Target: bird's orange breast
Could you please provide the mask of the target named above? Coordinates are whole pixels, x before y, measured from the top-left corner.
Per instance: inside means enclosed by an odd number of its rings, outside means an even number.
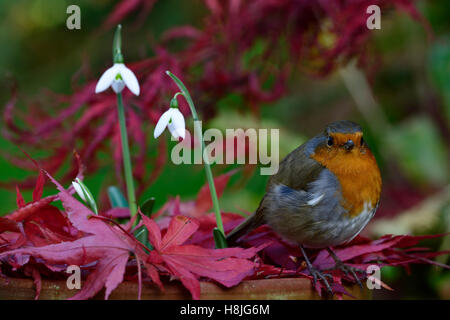
[[[382,184],[380,172],[375,158],[371,152],[366,146],[362,146],[349,151],[342,150],[338,148],[329,148],[325,146],[316,149],[311,158],[317,161],[332,172],[337,178],[341,185],[343,201],[342,205],[348,212],[351,217],[357,216],[364,211],[365,207],[368,206],[375,208],[380,198],[381,188]]]

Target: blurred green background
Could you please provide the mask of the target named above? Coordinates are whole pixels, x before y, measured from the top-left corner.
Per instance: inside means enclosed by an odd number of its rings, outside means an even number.
[[[313,78],[298,72],[288,81],[289,93],[277,102],[263,105],[259,119],[251,114],[241,114],[236,111],[242,102],[239,95],[231,92],[225,100],[216,102],[220,113],[206,126],[224,129],[228,127],[280,128],[280,158],[322,129],[326,123],[340,119],[349,119],[359,122],[365,130],[365,137],[375,154],[382,170],[384,183],[383,198],[380,208],[380,221],[374,221],[374,227],[367,230],[368,234],[378,235],[383,229],[383,221],[394,228],[388,232],[430,233],[450,231],[449,213],[450,93],[450,2],[445,0],[417,1],[417,6],[430,23],[434,32],[434,38],[428,38],[422,25],[405,14],[391,14],[382,20],[382,29],[374,31],[370,46],[382,59],[375,72],[371,73],[367,83],[360,80],[361,72],[352,65],[325,78]],[[97,31],[117,3],[111,0],[75,1],[81,8],[81,30],[69,30],[65,27],[67,6],[75,3],[63,0],[0,0],[0,79],[1,83],[0,102],[4,106],[11,96],[11,84],[14,80],[20,89],[18,108],[23,110],[28,97],[38,97],[44,88],[63,94],[70,94],[72,77],[87,60],[94,80],[110,62],[111,50],[111,37]],[[161,33],[173,26],[186,24],[200,26],[205,10],[204,6],[191,5],[188,1],[165,0],[157,2],[138,32],[124,28],[124,49],[128,62],[143,59],[151,53],[147,39],[159,39]],[[450,298],[449,275],[437,271],[429,266],[414,268],[415,277],[403,277],[403,271],[387,269],[383,272],[390,287],[401,287],[392,297],[415,298]],[[202,166],[178,166],[168,163],[157,181],[142,195],[141,200],[151,196],[156,197],[156,207],[161,207],[169,197],[180,195],[182,200],[194,199],[205,180]],[[243,178],[242,172],[233,176],[221,200],[222,210],[234,212],[251,211],[256,208],[264,192],[267,176],[259,176],[259,170],[254,170],[250,176]],[[0,182],[19,181],[37,172],[27,172],[12,165],[5,157],[0,157]],[[113,164],[103,167],[94,175],[86,177],[85,182],[97,198],[104,185],[102,181],[114,174]],[[0,215],[11,213],[16,207],[14,189],[0,189],[1,208]],[[0,136],[2,154],[19,154],[20,150]],[[439,241],[429,243],[435,249],[449,249],[448,244]],[[404,214],[415,215],[424,221],[414,224],[415,218],[397,219]],[[376,101],[366,97],[358,98],[362,91],[371,93]],[[44,194],[55,193],[53,187],[48,184]],[[31,200],[31,191],[24,191],[25,200]],[[431,198],[431,206],[420,205]]]

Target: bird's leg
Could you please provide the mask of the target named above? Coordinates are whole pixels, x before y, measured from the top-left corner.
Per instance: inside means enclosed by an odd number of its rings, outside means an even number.
[[[354,278],[361,288],[362,288],[362,284],[359,277],[357,276],[356,272],[359,272],[364,274],[365,276],[366,272],[365,271],[348,265],[344,264],[344,262],[340,260],[334,252],[330,247],[327,247],[327,250],[335,262],[336,264],[334,268],[331,269],[338,269],[342,271],[348,276],[349,272],[351,273]]]
[[[330,280],[333,281],[333,277],[329,274],[325,274],[321,272],[311,264],[302,245],[300,245],[300,248],[307,265],[307,267],[310,273],[313,278],[313,282],[314,286],[315,286],[318,277],[321,279],[327,288],[328,292],[333,295],[333,292],[326,278],[326,277],[330,277]]]

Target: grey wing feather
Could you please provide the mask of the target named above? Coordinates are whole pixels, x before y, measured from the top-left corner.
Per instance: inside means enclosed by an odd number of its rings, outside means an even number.
[[[271,176],[267,185],[267,190],[269,190],[273,185],[282,184],[296,190],[305,190],[308,184],[316,179],[324,168],[321,164],[309,157],[322,138],[321,135],[310,140],[287,155],[280,163],[279,170],[275,175]]]
[[[320,199],[320,195],[311,194],[305,191],[308,184],[316,179],[324,168],[319,163],[309,157],[312,151],[320,141],[320,137],[315,137],[299,147],[286,156],[280,164],[279,171],[269,179],[267,186],[266,193],[255,213],[248,218],[231,232],[227,237],[227,241],[229,245],[235,243],[239,238],[261,225],[267,223],[266,211],[273,202],[274,192],[274,188],[283,187],[282,193],[284,192],[283,196],[275,200],[282,206],[288,208],[294,206],[302,207],[315,205]]]

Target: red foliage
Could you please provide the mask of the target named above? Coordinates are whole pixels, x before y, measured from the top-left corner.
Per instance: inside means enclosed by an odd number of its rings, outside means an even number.
[[[67,265],[78,265],[89,274],[82,288],[72,299],[86,299],[92,297],[106,286],[105,298],[127,277],[135,275],[135,268],[127,268],[137,264],[139,284],[142,280],[141,263],[145,269],[145,275],[163,290],[163,283],[159,277],[169,275],[181,281],[196,300],[201,296],[199,281],[212,280],[229,287],[239,284],[244,279],[252,279],[284,277],[310,277],[297,246],[280,239],[269,227],[263,226],[255,230],[243,239],[242,245],[246,248],[213,249],[214,243],[212,233],[215,223],[213,214],[183,209],[191,207],[177,201],[177,205],[171,209],[160,212],[156,220],[143,216],[143,223],[148,230],[152,250],[147,248],[135,238],[129,230],[131,224],[122,226],[103,216],[97,216],[74,198],[57,182],[50,176],[60,192],[53,200],[61,200],[66,212],[61,212],[50,204],[31,207],[29,215],[13,215],[0,219],[0,261],[8,268],[8,274],[21,274],[32,276],[36,283],[38,296],[42,274],[53,277],[57,274],[63,276]],[[365,270],[370,265],[407,267],[412,263],[436,264],[445,268],[450,268],[429,259],[448,252],[435,252],[416,246],[420,240],[443,236],[441,235],[417,236],[398,236],[386,235],[375,241],[359,236],[350,243],[333,249],[338,257],[348,264]],[[317,268],[324,271],[334,266],[327,250],[310,250],[310,257]],[[336,270],[330,270],[334,278],[333,289],[337,295],[348,294],[341,284],[354,282],[354,279]],[[244,219],[240,215],[223,213],[224,226],[227,233]],[[215,180],[226,185],[226,175]],[[321,294],[323,287],[319,281],[315,289]],[[184,216],[194,213],[198,218]],[[21,216],[23,220],[10,219]]]
[[[166,145],[163,138],[158,141],[158,158],[149,156],[148,147],[153,148],[156,144],[155,140],[148,141],[149,124],[154,124],[177,88],[163,72],[168,69],[188,83],[198,108],[203,112],[203,121],[214,115],[216,103],[230,93],[240,94],[243,98],[243,105],[256,112],[262,103],[277,100],[287,92],[286,79],[298,70],[320,76],[328,75],[339,63],[344,63],[355,56],[365,60],[370,30],[366,28],[367,5],[378,4],[384,12],[389,8],[396,7],[409,13],[413,18],[423,20],[413,6],[411,0],[350,0],[292,1],[288,0],[230,1],[205,0],[204,4],[208,10],[200,30],[191,26],[177,26],[167,31],[158,43],[153,45],[154,56],[143,60],[129,63],[129,67],[136,73],[140,81],[142,95],[137,98],[126,92],[124,98],[127,109],[128,126],[131,143],[137,146],[134,156],[134,175],[139,187],[138,193],[144,190],[155,180],[163,165],[166,154]],[[54,151],[43,161],[46,170],[53,174],[59,170],[70,156],[73,149],[77,146],[83,162],[89,164],[88,172],[95,172],[101,165],[98,155],[102,149],[111,148],[108,152],[112,154],[119,182],[122,164],[120,148],[116,148],[120,139],[114,94],[110,92],[99,95],[94,94],[95,79],[93,79],[69,96],[53,94],[48,101],[34,102],[20,118],[25,125],[19,128],[14,121],[15,116],[16,90],[5,109],[4,115],[5,129],[3,133],[6,138],[30,150],[43,148]],[[119,2],[103,25],[103,29],[111,27],[134,12],[140,11],[140,17],[144,17],[152,8],[156,0],[124,0]],[[169,51],[169,43],[183,39],[184,46],[177,52]],[[29,168],[23,160],[5,155],[18,166]],[[62,180],[66,181],[74,175],[75,164]],[[181,101],[180,110],[187,115],[188,111],[186,103]],[[335,39],[327,44],[321,40],[326,33],[326,39]]]
[[[163,238],[156,223],[152,219],[142,216],[145,225],[149,231],[149,238],[155,250],[151,252],[147,261],[160,267],[163,263],[163,268],[180,278],[185,287],[189,289],[194,299],[200,299],[200,284],[197,277],[205,277],[216,281],[227,287],[235,286],[241,282],[244,278],[253,274],[255,268],[255,264],[247,259],[252,258],[261,248],[240,249],[242,248],[215,249],[208,249],[195,245],[183,244],[195,233],[199,226],[195,220],[182,216],[173,217]]]
[[[41,247],[25,247],[1,253],[0,260],[17,268],[23,267],[26,274],[32,271],[34,279],[41,277],[31,257],[43,259],[49,268],[53,268],[53,264],[78,264],[91,271],[81,291],[76,294],[72,299],[85,299],[93,296],[105,285],[107,289],[105,297],[122,281],[131,252],[136,258],[138,264],[144,264],[147,277],[164,289],[159,276],[169,274],[180,280],[191,293],[194,299],[199,299],[200,293],[199,279],[212,279],[228,287],[239,284],[243,279],[253,279],[287,277],[310,277],[302,262],[300,253],[297,247],[280,239],[266,226],[261,227],[245,238],[243,243],[251,248],[212,249],[208,247],[212,244],[213,215],[204,216],[199,219],[194,219],[179,215],[172,217],[168,228],[161,228],[153,219],[143,216],[143,221],[149,232],[149,239],[154,248],[149,254],[145,253],[140,243],[127,231],[119,227],[110,225],[92,216],[92,212],[62,190],[59,196],[68,211],[72,223],[87,235],[79,239]],[[387,235],[373,241],[359,236],[349,244],[333,249],[339,258],[348,264],[364,270],[370,265],[386,265],[407,267],[413,263],[435,263],[430,258],[449,252],[431,252],[425,248],[415,247],[421,240],[443,236],[441,235],[417,236],[397,236]],[[314,257],[313,264],[322,271],[333,267],[334,263],[325,249],[321,250],[311,250],[310,256]],[[355,279],[335,270],[331,270],[334,278],[333,289],[337,294],[348,294],[342,285],[343,282],[352,283]],[[241,221],[238,215],[225,215],[227,222],[231,222],[235,225]],[[323,289],[320,281],[316,287],[320,294]],[[247,260],[259,252],[258,257],[255,261]],[[88,264],[95,262],[95,269]],[[446,264],[439,266],[449,268]]]
[[[90,272],[82,288],[72,299],[86,299],[93,296],[106,286],[105,299],[122,282],[130,259],[130,254],[134,255],[138,267],[139,279],[141,279],[140,267],[142,262],[149,278],[163,289],[159,274],[168,274],[181,280],[196,300],[200,297],[199,277],[214,280],[228,287],[236,285],[246,277],[254,273],[255,265],[250,259],[263,247],[246,249],[239,248],[214,250],[190,244],[183,245],[199,227],[198,223],[190,218],[179,216],[172,219],[164,235],[153,220],[144,216],[143,221],[149,232],[149,238],[154,248],[148,255],[145,251],[145,247],[128,231],[127,227],[121,226],[102,216],[97,216],[74,197],[49,175],[49,177],[59,190],[58,199],[62,201],[70,223],[67,227],[76,228],[76,235],[69,239],[46,228],[50,225],[60,229],[61,220],[52,214],[60,211],[55,207],[33,207],[25,222],[18,223],[5,217],[0,220],[0,261],[14,269],[21,269],[25,275],[32,275],[36,282],[39,296],[40,278],[39,265],[43,263],[48,270],[64,272],[67,265],[77,265]],[[34,228],[23,231],[31,216]],[[42,239],[43,228],[51,238]],[[23,238],[25,241],[16,241]]]
[[[122,282],[125,268],[129,258],[129,252],[134,250],[136,246],[136,240],[122,234],[117,230],[104,222],[96,219],[89,219],[92,214],[92,212],[72,197],[63,188],[59,186],[60,190],[59,196],[69,215],[71,222],[78,230],[86,233],[87,235],[74,241],[66,241],[41,247],[35,247],[31,246],[5,252],[0,255],[0,257],[8,257],[7,263],[12,260],[19,266],[24,262],[28,262],[26,258],[28,256],[44,260],[47,265],[56,265],[60,264],[81,266],[95,263],[96,267],[90,274],[83,286],[83,289],[74,296],[73,299],[86,299],[91,297],[97,293],[104,285],[106,287],[105,298],[108,298],[111,291],[115,289],[118,284]]]
[[[18,187],[16,187],[18,209],[12,213],[0,219],[0,232],[10,231],[15,234],[9,234],[9,241],[2,246],[3,250],[12,249],[19,247],[25,244],[31,244],[37,247],[60,242],[73,240],[77,239],[80,235],[77,230],[73,228],[65,213],[49,204],[58,198],[54,196],[42,198],[43,189],[45,181],[45,175],[40,171],[33,194],[33,201],[26,204]]]

